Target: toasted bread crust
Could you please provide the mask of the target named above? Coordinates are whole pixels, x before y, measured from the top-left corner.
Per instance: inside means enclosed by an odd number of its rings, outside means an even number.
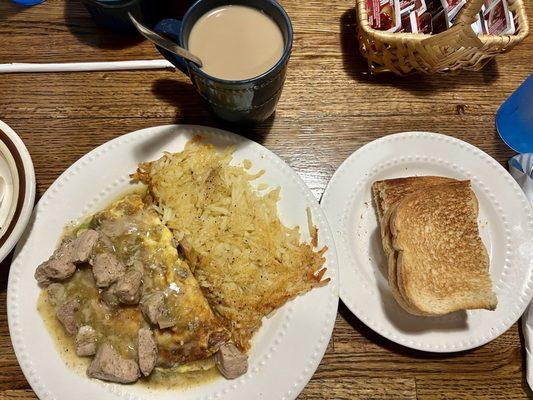
[[[398,202],[390,217],[390,227],[393,239],[393,247],[398,253],[396,264],[398,286],[403,297],[418,310],[430,314],[444,314],[458,310],[483,308],[492,310],[496,307],[497,299],[492,291],[490,277],[488,272],[489,262],[487,251],[480,238],[477,222],[478,210],[477,198],[471,189],[469,180],[439,184],[408,195]]]
[[[389,208],[383,217],[381,224],[381,231],[383,247],[387,258],[388,268],[388,280],[389,286],[394,298],[403,309],[414,315],[426,315],[421,311],[408,302],[402,294],[401,290],[398,286],[397,271],[396,265],[397,261],[398,253],[393,247],[392,242],[392,234],[390,228],[390,218],[396,207],[396,203],[393,206]]]
[[[446,177],[434,176],[422,176],[418,177],[409,177],[384,180],[374,182],[372,186],[372,190],[378,209],[378,217],[381,220],[387,210],[395,203],[407,195],[412,193],[425,187],[434,186],[434,185],[456,181],[455,179]]]

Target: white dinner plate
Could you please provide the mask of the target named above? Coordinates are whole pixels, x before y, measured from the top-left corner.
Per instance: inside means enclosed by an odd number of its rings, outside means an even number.
[[[489,342],[504,332],[518,320],[533,295],[533,213],[525,196],[515,181],[501,165],[485,153],[470,144],[446,135],[423,132],[406,132],[383,137],[367,144],[356,151],[338,168],[328,185],[321,202],[333,232],[339,257],[340,297],[349,309],[370,328],[394,342],[416,349],[435,352],[452,352],[473,348]],[[470,180],[479,201],[479,231],[490,255],[490,271],[494,290],[498,298],[498,305],[495,311],[480,310],[454,313],[440,317],[419,317],[407,313],[393,300],[386,277],[386,261],[382,249],[377,217],[371,194],[371,185],[376,180],[419,175],[436,175]]]
[[[104,144],[78,160],[53,183],[40,200],[34,211],[34,220],[18,246],[10,272],[8,288],[8,318],[11,337],[18,360],[28,381],[41,400],[150,399],[188,400],[193,399],[294,399],[313,375],[328,345],[335,319],[338,301],[337,261],[334,243],[324,214],[313,195],[296,173],[278,157],[257,143],[231,133],[208,127],[170,125],[145,129],[124,135]],[[266,174],[258,181],[281,187],[281,198],[278,209],[282,221],[287,225],[301,225],[303,237],[308,241],[306,206],[311,208],[314,222],[319,231],[319,244],[328,246],[325,266],[331,282],[324,287],[314,290],[289,302],[264,323],[254,338],[249,355],[249,371],[238,379],[229,381],[222,378],[192,388],[169,390],[150,390],[141,385],[121,385],[88,379],[83,372],[70,369],[66,366],[36,309],[39,289],[33,276],[36,266],[50,256],[66,223],[82,218],[106,206],[129,188],[129,174],[134,172],[138,163],[159,158],[163,151],[181,151],[186,141],[199,134],[218,145],[235,145],[234,163],[247,159],[253,162],[252,172],[265,168]]]

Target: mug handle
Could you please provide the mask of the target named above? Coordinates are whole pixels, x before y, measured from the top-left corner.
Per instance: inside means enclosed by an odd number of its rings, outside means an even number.
[[[155,25],[154,30],[158,33],[163,34],[171,38],[177,43],[179,43],[179,34],[181,27],[182,22],[180,20],[172,19],[163,19]],[[177,68],[185,74],[189,75],[188,69],[185,60],[181,57],[174,54],[156,45],[157,50],[170,62]]]

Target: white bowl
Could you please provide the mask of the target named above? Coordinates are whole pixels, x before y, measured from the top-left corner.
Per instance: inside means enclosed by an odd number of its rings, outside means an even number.
[[[36,181],[31,157],[22,140],[7,124],[0,120],[0,177],[0,194],[2,194],[0,202],[0,262],[8,255],[20,238],[28,223],[34,206]]]

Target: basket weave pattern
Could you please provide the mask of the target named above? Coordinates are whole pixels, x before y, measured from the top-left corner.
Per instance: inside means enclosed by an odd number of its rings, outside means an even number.
[[[470,25],[483,5],[483,0],[469,0],[459,15],[455,24],[447,30],[435,35],[404,33],[393,33],[374,29],[368,24],[367,0],[356,0],[357,14],[357,30],[361,53],[367,60],[370,72],[374,74],[390,71],[399,75],[403,75],[415,72],[421,72],[429,74],[454,72],[460,70],[478,70],[482,68],[495,56],[510,50],[528,35],[529,28],[523,0],[508,0],[509,8],[513,14],[516,30],[515,34],[498,36],[490,35],[476,35]]]

